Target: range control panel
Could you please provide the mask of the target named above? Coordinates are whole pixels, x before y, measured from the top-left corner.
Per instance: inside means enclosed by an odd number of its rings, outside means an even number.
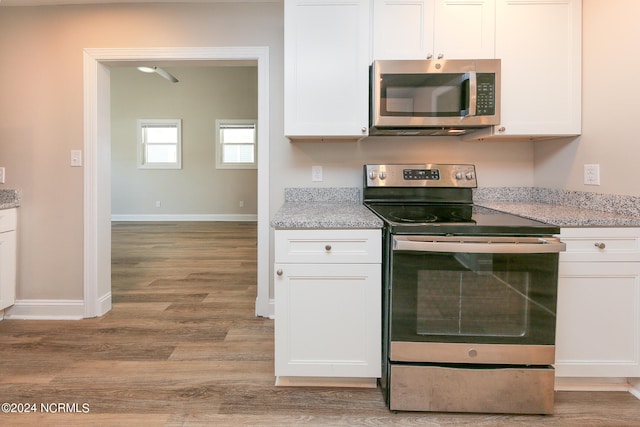
[[[477,183],[474,165],[466,164],[369,164],[364,166],[365,184],[368,187],[454,187],[473,188],[477,187]]]

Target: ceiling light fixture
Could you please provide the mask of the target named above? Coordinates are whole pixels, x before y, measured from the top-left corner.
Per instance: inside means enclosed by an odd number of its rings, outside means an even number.
[[[141,72],[150,73],[155,73],[168,80],[174,83],[178,82],[178,79],[164,69],[157,67],[153,67],[141,66],[136,68]]]

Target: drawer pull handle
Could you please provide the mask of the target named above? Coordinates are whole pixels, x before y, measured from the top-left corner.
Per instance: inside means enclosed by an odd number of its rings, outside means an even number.
[[[597,242],[593,245],[596,247],[600,249],[605,249],[606,246],[605,243],[601,242]]]
[[[282,276],[283,275],[283,271],[282,269],[278,269],[276,272],[276,273],[278,276]]]
[[[325,250],[328,252],[331,251],[332,247],[330,244],[326,244],[325,246]]]

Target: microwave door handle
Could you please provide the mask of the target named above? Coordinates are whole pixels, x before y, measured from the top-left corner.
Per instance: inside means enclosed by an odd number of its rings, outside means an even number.
[[[414,238],[407,236],[394,236],[393,241],[393,251],[437,252],[464,253],[491,253],[495,254],[500,253],[519,254],[542,253],[558,253],[566,250],[566,244],[560,241],[556,238],[538,238],[527,241],[518,241],[504,242],[496,241],[488,238],[484,241],[475,238],[471,241],[466,241],[462,238],[455,240],[446,240]]]
[[[477,92],[477,76],[476,72],[469,72],[464,74],[463,80],[469,80],[469,95],[468,100],[469,104],[466,109],[467,115],[466,113],[465,117],[469,117],[476,116]]]

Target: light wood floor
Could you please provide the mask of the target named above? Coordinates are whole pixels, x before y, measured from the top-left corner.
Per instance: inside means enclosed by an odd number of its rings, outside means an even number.
[[[78,321],[30,321],[8,320],[0,322],[0,402],[35,403],[39,412],[41,404],[77,404],[80,412],[88,405],[89,413],[44,413],[0,414],[0,426],[62,425],[103,426],[176,426],[199,425],[226,426],[528,426],[640,426],[640,402],[628,393],[557,392],[554,416],[524,416],[424,413],[391,413],[386,409],[380,390],[371,389],[274,388],[273,361],[273,320],[254,317],[256,290],[256,227],[254,223],[200,223],[115,223],[113,227],[113,309],[103,317]]]

